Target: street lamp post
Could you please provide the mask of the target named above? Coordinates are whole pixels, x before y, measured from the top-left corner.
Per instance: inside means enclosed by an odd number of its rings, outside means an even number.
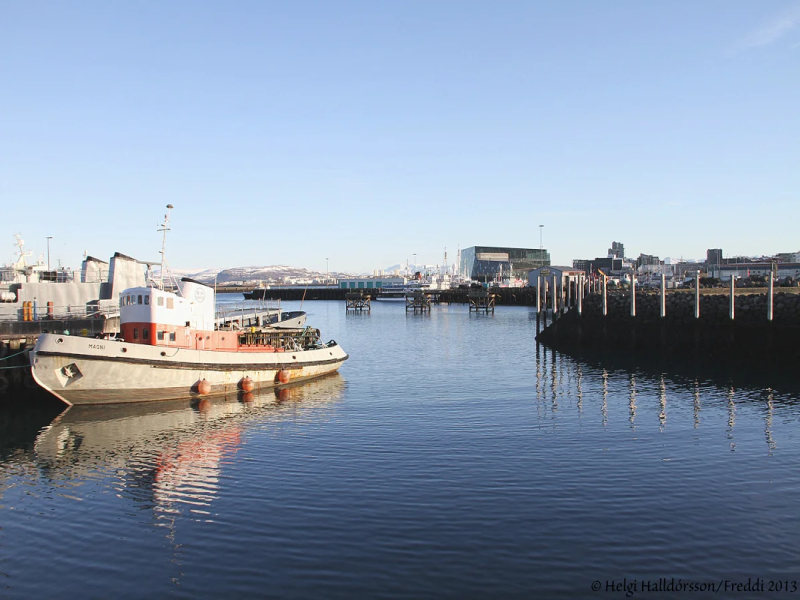
[[[48,271],[50,271],[50,240],[51,240],[53,236],[46,236],[47,242],[47,259]]]

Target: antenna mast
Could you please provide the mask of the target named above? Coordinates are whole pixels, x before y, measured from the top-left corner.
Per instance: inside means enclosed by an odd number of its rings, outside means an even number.
[[[166,255],[165,257],[166,235],[170,229],[168,226],[170,218],[170,211],[174,208],[172,204],[166,205],[167,211],[164,217],[164,221],[157,231],[163,232],[162,245],[162,249],[160,252],[162,256],[162,261],[160,273],[160,286],[163,290],[164,284],[164,273],[167,268]]]

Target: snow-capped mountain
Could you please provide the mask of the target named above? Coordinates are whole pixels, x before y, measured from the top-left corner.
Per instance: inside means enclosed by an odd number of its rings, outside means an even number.
[[[169,269],[176,278],[187,277],[205,283],[213,283],[215,279],[218,284],[233,282],[243,282],[250,283],[271,281],[281,282],[288,278],[299,280],[320,280],[325,278],[325,273],[307,269],[302,267],[295,267],[283,265],[275,265],[271,266],[236,267],[224,269],[205,269],[201,270],[189,269]],[[335,278],[352,275],[337,272],[331,272],[328,277]],[[156,270],[154,275],[158,276],[160,272]]]

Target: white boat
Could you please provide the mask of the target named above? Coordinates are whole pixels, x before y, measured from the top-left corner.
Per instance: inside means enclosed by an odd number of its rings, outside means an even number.
[[[212,287],[184,277],[174,292],[156,287],[141,286],[124,290],[120,297],[120,322],[122,339],[98,339],[62,334],[41,334],[30,356],[33,377],[37,383],[69,405],[119,403],[180,398],[189,396],[227,393],[279,386],[335,372],[349,356],[335,341],[322,342],[318,330],[310,328],[278,329],[271,327],[216,327],[215,294]]]
[[[378,293],[374,298],[375,300],[405,302],[405,299],[407,290],[407,286],[405,285],[390,284],[382,287]]]
[[[377,301],[390,301],[405,302],[407,295],[426,288],[422,285],[408,284],[391,284],[381,288],[377,295],[373,299]]]

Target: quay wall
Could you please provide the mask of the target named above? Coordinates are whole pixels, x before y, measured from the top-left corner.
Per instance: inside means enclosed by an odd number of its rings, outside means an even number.
[[[726,294],[701,295],[699,317],[695,319],[694,292],[679,292],[666,295],[666,317],[660,317],[660,294],[636,294],[636,316],[630,315],[630,292],[608,295],[608,315],[602,315],[602,297],[597,293],[584,298],[582,316],[574,308],[557,319],[537,335],[537,341],[564,352],[573,353],[584,351],[600,352],[692,362],[698,364],[736,365],[742,368],[793,369],[800,363],[800,294],[779,292],[774,295],[772,321],[767,320],[767,293],[735,295],[734,320],[730,318],[730,296]]]

